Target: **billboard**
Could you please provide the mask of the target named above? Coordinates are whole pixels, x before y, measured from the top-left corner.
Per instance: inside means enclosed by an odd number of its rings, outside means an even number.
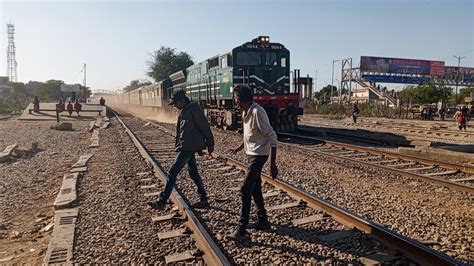
[[[427,76],[407,76],[385,75],[367,74],[363,74],[362,77],[364,80],[369,81],[380,83],[395,83],[416,84],[422,84],[431,81],[431,77]]]
[[[449,66],[445,66],[445,73],[444,78],[445,80],[454,81],[459,81],[459,83],[463,83],[472,84],[474,83],[474,68],[465,67]]]
[[[61,91],[64,92],[79,92],[80,90],[80,85],[78,84],[70,85],[66,84],[62,84],[64,85],[61,85]]]
[[[444,76],[444,70],[445,70],[443,61],[433,61],[413,59],[390,58],[382,57],[361,56],[360,67],[361,72],[383,73],[394,74],[419,75],[440,76]]]

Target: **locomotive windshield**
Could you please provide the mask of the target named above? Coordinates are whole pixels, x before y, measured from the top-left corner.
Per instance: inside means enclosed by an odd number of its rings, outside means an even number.
[[[253,52],[248,51],[250,52],[238,52],[236,56],[237,60],[237,64],[241,66],[252,66],[261,65],[261,61],[262,57],[260,52]]]

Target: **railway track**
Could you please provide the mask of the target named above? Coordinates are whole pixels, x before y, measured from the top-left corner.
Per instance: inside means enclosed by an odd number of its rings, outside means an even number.
[[[399,125],[395,125],[386,123],[376,124],[363,124],[359,123],[355,125],[351,123],[335,124],[319,121],[318,120],[317,124],[313,123],[302,123],[301,126],[313,127],[316,126],[325,126],[333,128],[341,128],[346,129],[351,128],[356,129],[360,129],[364,128],[372,130],[376,130],[379,132],[392,133],[399,132],[399,134],[404,134],[412,140],[427,140],[428,137],[434,142],[444,142],[449,143],[453,142],[454,139],[456,143],[462,142],[467,144],[472,142],[468,142],[474,138],[474,133],[470,132],[455,130],[451,130],[439,128],[433,128],[429,129],[412,126]],[[383,127],[381,130],[381,125]]]
[[[309,141],[312,143],[320,142],[318,145],[305,146],[286,143],[286,145],[298,146],[300,148],[321,155],[330,157],[336,159],[343,160],[366,165],[391,172],[448,187],[456,190],[470,193],[474,193],[474,166],[466,164],[461,165],[447,162],[442,162],[381,150],[326,140],[300,134],[284,133],[279,133],[279,135],[288,139],[297,139],[305,141]]]
[[[321,261],[360,263],[378,257],[383,257],[391,263],[407,263],[411,260],[421,264],[442,265],[456,265],[462,263],[410,239],[409,239],[373,222],[364,219],[281,180],[274,180],[266,175],[261,176],[265,182],[263,188],[270,218],[274,226],[270,232],[252,231],[252,240],[248,243],[235,243],[223,237],[231,231],[237,223],[240,200],[237,192],[244,176],[245,164],[218,154],[213,154],[213,157],[198,158],[199,163],[206,173],[204,180],[205,185],[211,198],[211,209],[193,209],[189,202],[197,201],[193,185],[189,180],[178,177],[178,184],[173,201],[187,221],[191,220],[199,226],[188,226],[195,235],[202,235],[207,237],[195,237],[204,262],[213,265],[226,265],[230,263],[287,263],[292,262],[315,263]],[[172,132],[156,124],[150,124],[144,129],[145,122],[127,118],[119,120],[125,128],[142,155],[164,182],[165,176],[162,169],[169,167],[174,158]],[[152,198],[157,196],[156,189],[158,184],[151,184],[146,187],[152,190],[148,195]],[[217,252],[216,246],[220,249],[221,253]]]

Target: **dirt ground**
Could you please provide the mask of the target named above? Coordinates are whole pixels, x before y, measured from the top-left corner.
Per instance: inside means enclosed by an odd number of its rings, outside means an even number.
[[[20,157],[13,157],[4,162],[0,162],[0,264],[41,264],[46,251],[52,230],[54,211],[52,205],[60,188],[63,175],[68,172],[71,165],[77,161],[80,156],[87,148],[90,143],[90,136],[85,130],[89,122],[83,121],[73,121],[73,131],[58,131],[48,128],[55,122],[47,121],[20,121],[13,117],[9,119],[0,121],[0,152],[10,145],[16,143],[23,148],[30,148],[33,142],[37,142],[39,150],[35,153]]]

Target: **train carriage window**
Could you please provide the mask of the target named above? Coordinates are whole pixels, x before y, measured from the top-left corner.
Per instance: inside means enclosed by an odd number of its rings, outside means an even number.
[[[270,66],[277,66],[278,64],[278,60],[277,53],[273,52],[268,52],[266,53],[265,54],[265,65]]]
[[[281,60],[281,67],[286,67],[286,57],[282,57]]]
[[[228,67],[232,67],[232,57],[229,53],[227,56],[227,63]]]
[[[238,52],[236,55],[237,65],[245,66],[260,65],[261,65],[261,60],[262,60],[260,52]]]
[[[228,66],[227,63],[227,56],[223,56],[225,57],[221,57],[221,68],[226,68]]]
[[[210,59],[208,61],[208,69],[215,68],[213,67],[218,67],[219,65],[219,59],[217,56],[216,58]]]

